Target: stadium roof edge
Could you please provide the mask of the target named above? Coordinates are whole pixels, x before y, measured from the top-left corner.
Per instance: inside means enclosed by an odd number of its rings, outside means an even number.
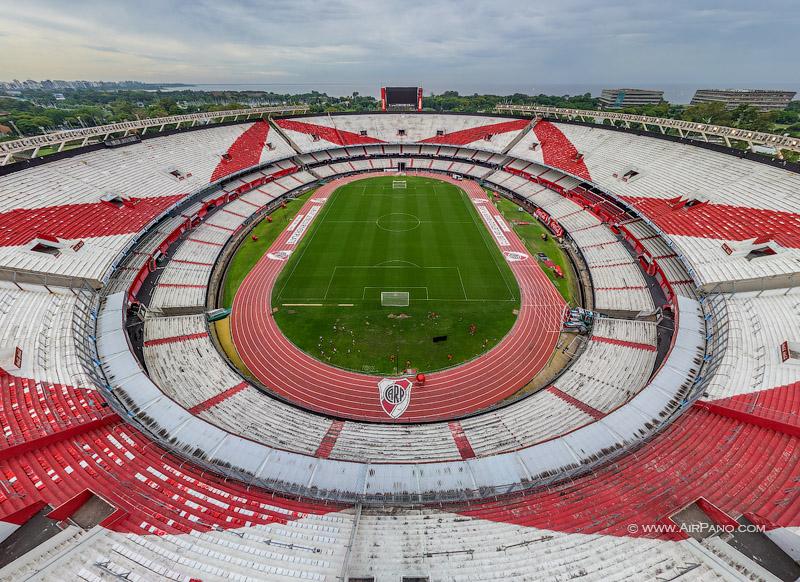
[[[367,111],[356,112],[308,113],[308,106],[264,107],[155,118],[49,134],[0,143],[0,176],[29,167],[102,148],[105,139],[132,134],[138,127],[145,128],[137,134],[143,140],[185,131],[199,130],[224,124],[244,123],[255,119],[288,117],[305,118],[323,115],[338,117],[365,115],[434,115],[514,118],[518,119],[530,115],[560,122],[596,127],[610,131],[629,132],[654,138],[680,142],[784,169],[796,173],[800,173],[800,164],[785,159],[781,156],[773,157],[756,152],[752,146],[765,145],[781,150],[800,151],[800,139],[772,134],[677,120],[634,115],[615,112],[501,104],[492,112],[415,111],[411,112]],[[747,142],[751,150],[734,149],[731,139]],[[56,151],[48,155],[40,155],[39,149],[56,146]],[[146,128],[158,127],[158,131],[147,133]]]
[[[800,152],[800,138],[703,123],[674,119],[659,118],[618,112],[559,108],[553,107],[507,104],[496,105],[496,112],[513,114],[513,113],[560,119],[589,121],[602,125],[605,121],[621,123],[628,129],[635,129],[635,125],[649,132],[653,126],[663,134],[670,130],[677,131],[681,138],[691,139],[693,135],[699,136],[701,140],[708,142],[709,136],[722,139],[728,147],[732,147],[731,140],[747,142],[751,149],[757,145],[772,147],[778,150],[786,150]]]
[[[307,113],[308,107],[304,105],[291,105],[293,106],[265,107],[197,113],[155,118],[150,118],[71,130],[61,131],[4,142],[0,142],[0,167],[22,159],[37,157],[42,147],[56,147],[60,153],[68,144],[80,142],[79,147],[102,141],[119,134],[127,136],[134,132],[145,132],[150,128],[163,128],[173,125],[177,127],[184,125],[191,127],[201,124],[217,122],[259,119],[272,115]]]

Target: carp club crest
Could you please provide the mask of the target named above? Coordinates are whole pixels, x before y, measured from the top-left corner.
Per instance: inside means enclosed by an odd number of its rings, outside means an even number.
[[[413,385],[412,381],[406,378],[395,379],[385,378],[378,383],[379,398],[382,408],[387,415],[394,419],[399,418],[406,410],[410,404],[411,392]]]

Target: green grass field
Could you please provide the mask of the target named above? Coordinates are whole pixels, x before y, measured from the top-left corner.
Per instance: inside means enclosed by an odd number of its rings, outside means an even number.
[[[394,373],[408,364],[426,372],[455,365],[482,353],[501,340],[514,323],[519,305],[519,291],[515,278],[465,193],[451,184],[427,178],[405,177],[407,189],[392,189],[396,175],[362,180],[340,187],[332,195],[279,276],[271,296],[277,323],[288,338],[309,354],[340,367],[375,373]],[[381,291],[409,292],[409,307],[381,307]],[[433,343],[433,336],[448,336],[447,342]]]
[[[561,267],[564,277],[557,277],[552,269],[544,268],[543,270],[567,303],[574,306],[578,295],[578,280],[571,263],[566,252],[559,247],[557,241],[544,226],[534,217],[524,211],[520,212],[518,204],[505,198],[500,198],[497,203],[498,208],[534,257],[539,252],[546,254],[553,263]],[[548,239],[542,240],[542,234],[546,234]],[[529,224],[517,224],[517,222],[526,222]]]
[[[272,243],[292,220],[313,191],[312,190],[295,199],[287,201],[286,208],[278,208],[270,214],[272,223],[265,218],[258,223],[237,250],[229,264],[224,283],[223,296],[223,306],[228,308],[232,306],[235,294],[245,277],[269,248]],[[250,235],[255,235],[258,240],[253,241]]]

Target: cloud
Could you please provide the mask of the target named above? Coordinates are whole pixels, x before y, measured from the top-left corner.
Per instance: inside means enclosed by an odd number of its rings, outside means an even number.
[[[172,57],[165,54],[148,54],[128,51],[113,47],[90,45],[80,45],[85,48],[100,53],[108,53],[116,55],[123,55],[160,62],[182,62],[182,59],[177,57]]]
[[[800,5],[794,0],[670,0],[546,0],[385,0],[374,2],[359,0],[140,0],[136,2],[105,0],[0,0],[0,54],[14,53],[15,59],[0,59],[0,78],[90,78],[217,83],[298,83],[361,90],[388,82],[418,83],[438,91],[450,88],[473,91],[524,90],[556,84],[696,84],[709,85],[783,83],[792,88],[800,86],[793,46],[800,20]]]

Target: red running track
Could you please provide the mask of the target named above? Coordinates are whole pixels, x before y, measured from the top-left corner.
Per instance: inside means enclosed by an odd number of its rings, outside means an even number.
[[[554,349],[561,327],[561,319],[565,302],[512,229],[504,233],[508,246],[500,246],[501,250],[525,253],[526,260],[508,262],[521,290],[521,307],[517,321],[505,338],[486,354],[457,367],[429,374],[424,387],[415,386],[407,409],[399,419],[392,419],[381,408],[377,387],[380,377],[352,372],[328,365],[303,352],[283,335],[271,315],[271,291],[285,261],[269,257],[280,251],[292,250],[294,245],[287,227],[244,280],[235,297],[231,318],[233,341],[241,358],[254,377],[274,393],[304,408],[340,418],[401,423],[451,419],[481,410],[515,393],[544,367]],[[305,216],[314,205],[319,210],[336,188],[352,181],[386,174],[377,172],[341,178],[319,188],[298,214]],[[478,184],[471,181],[455,181],[443,175],[420,173],[425,176],[449,182],[463,189],[473,201],[479,200],[495,217],[500,215]]]

